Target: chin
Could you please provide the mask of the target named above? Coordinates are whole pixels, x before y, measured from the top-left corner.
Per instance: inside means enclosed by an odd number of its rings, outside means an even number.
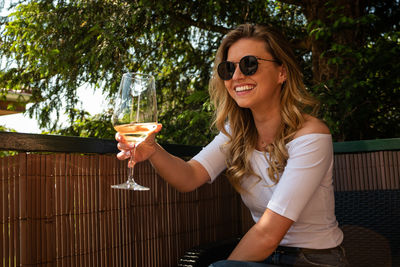
[[[241,108],[250,108],[250,105],[247,103],[236,102],[237,106]]]

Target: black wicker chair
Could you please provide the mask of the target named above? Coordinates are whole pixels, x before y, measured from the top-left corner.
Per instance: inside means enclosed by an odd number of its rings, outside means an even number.
[[[226,259],[238,243],[240,239],[239,237],[235,238],[218,242],[207,244],[202,246],[194,247],[185,252],[185,254],[179,259],[178,266],[181,267],[197,267],[208,266],[212,263],[219,260]]]
[[[345,235],[344,244],[349,260],[352,266],[400,266],[400,190],[375,190],[373,191],[344,191],[335,193],[336,201],[336,216]]]
[[[371,191],[349,191],[335,192],[336,215],[340,225],[345,234],[345,238],[343,243],[351,266],[359,267],[368,266],[396,267],[400,266],[400,190],[375,190]],[[200,267],[207,266],[211,263],[226,258],[237,244],[240,238],[233,238],[235,239],[227,240],[193,248],[189,250],[179,259],[178,267]]]

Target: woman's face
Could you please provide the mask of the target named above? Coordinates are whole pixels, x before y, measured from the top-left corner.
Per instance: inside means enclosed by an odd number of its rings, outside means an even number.
[[[286,79],[286,72],[283,67],[274,62],[258,60],[258,68],[254,75],[248,76],[244,75],[241,71],[237,63],[233,78],[224,82],[226,88],[231,96],[240,107],[251,109],[253,113],[256,112],[264,112],[272,109],[279,108],[281,86]],[[259,58],[273,60],[274,58],[267,52],[265,42],[260,40],[244,38],[238,40],[229,48],[227,56],[227,61],[238,62],[245,56],[251,55]]]

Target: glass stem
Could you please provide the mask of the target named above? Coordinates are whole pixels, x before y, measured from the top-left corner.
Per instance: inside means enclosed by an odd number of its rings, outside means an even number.
[[[129,183],[136,183],[134,179],[134,168],[136,164],[136,162],[134,160],[136,149],[136,145],[133,150],[133,155],[131,155],[129,162],[133,164],[132,167],[129,167],[128,182]]]

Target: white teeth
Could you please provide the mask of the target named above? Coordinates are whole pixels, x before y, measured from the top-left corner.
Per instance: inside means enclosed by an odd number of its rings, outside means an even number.
[[[253,89],[255,87],[248,85],[244,85],[246,86],[240,86],[235,88],[235,91],[238,92],[249,90]]]

